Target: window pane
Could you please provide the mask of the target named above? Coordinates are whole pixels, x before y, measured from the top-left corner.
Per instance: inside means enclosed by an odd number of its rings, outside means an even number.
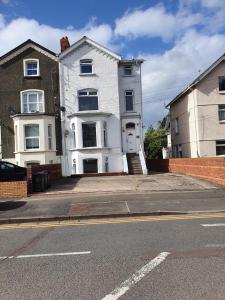
[[[133,96],[126,96],[126,111],[133,111]]]
[[[39,147],[39,138],[27,138],[26,141],[26,149],[38,149]]]
[[[92,65],[90,64],[91,65],[86,64],[88,65],[81,65],[81,73],[92,73]]]
[[[27,75],[37,75],[37,63],[33,62],[29,62],[31,63],[27,63],[26,66],[26,71]]]
[[[225,91],[225,76],[220,76],[219,79],[219,91]]]
[[[219,111],[219,120],[221,121],[225,120],[225,110],[223,111]]]
[[[87,95],[87,91],[81,91],[80,90],[79,95],[83,96]]]
[[[84,173],[96,173],[98,172],[97,159],[84,159],[83,161],[83,165]]]
[[[98,110],[98,97],[94,96],[88,96],[86,97],[79,97],[79,111],[92,110]]]
[[[132,75],[132,67],[130,66],[125,66],[124,69],[124,75]]]
[[[83,147],[96,147],[97,144],[96,139],[96,123],[83,123],[82,126],[83,143]]]
[[[25,137],[39,137],[39,125],[26,125],[25,128]]]

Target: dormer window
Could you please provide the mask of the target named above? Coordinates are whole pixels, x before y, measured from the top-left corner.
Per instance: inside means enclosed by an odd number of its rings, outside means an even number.
[[[132,74],[132,65],[125,65],[124,68],[124,75],[127,76],[131,76]]]
[[[37,76],[41,75],[39,73],[39,60],[37,59],[25,59],[24,62],[24,76],[31,77]]]
[[[90,59],[84,59],[80,60],[80,73],[83,74],[92,74],[93,72],[92,60]]]
[[[24,113],[43,113],[44,111],[44,92],[40,90],[27,90],[21,92],[21,112]]]

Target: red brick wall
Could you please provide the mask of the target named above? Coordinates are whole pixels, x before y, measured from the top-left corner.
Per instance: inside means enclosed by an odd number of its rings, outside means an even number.
[[[32,191],[32,178],[33,174],[34,174],[41,171],[48,171],[49,173],[49,183],[51,184],[56,180],[62,177],[62,175],[61,164],[47,164],[45,165],[32,165],[27,167],[27,176],[28,192],[31,193]]]
[[[147,166],[150,171],[165,172],[178,173],[190,175],[198,177],[206,180],[225,185],[225,158],[219,157],[221,158],[215,157],[217,158],[187,158],[169,159],[147,160]]]
[[[4,198],[21,197],[27,197],[27,181],[11,181],[9,182],[0,182],[0,198]]]

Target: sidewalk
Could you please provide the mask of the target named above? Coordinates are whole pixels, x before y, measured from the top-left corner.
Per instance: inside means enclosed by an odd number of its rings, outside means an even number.
[[[7,223],[33,222],[88,218],[99,218],[129,216],[167,214],[177,214],[207,212],[212,212],[225,211],[225,189],[216,189],[183,191],[175,191],[140,193],[116,193],[84,195],[75,195],[44,197],[37,197],[32,199],[26,198],[18,200],[8,200],[0,202],[0,224]]]

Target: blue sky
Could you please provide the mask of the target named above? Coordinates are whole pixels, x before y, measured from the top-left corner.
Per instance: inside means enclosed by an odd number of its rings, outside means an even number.
[[[225,10],[222,0],[166,0],[162,1],[150,0],[122,0],[107,1],[99,0],[66,0],[62,1],[44,0],[35,1],[25,0],[0,0],[0,56],[25,40],[30,38],[54,51],[59,52],[59,40],[61,36],[67,35],[72,43],[84,35],[86,35],[104,45],[111,48],[125,57],[141,57],[145,59],[143,66],[143,93],[144,121],[146,126],[151,123],[155,125],[168,111],[163,107],[189,82],[221,55],[225,50]]]

